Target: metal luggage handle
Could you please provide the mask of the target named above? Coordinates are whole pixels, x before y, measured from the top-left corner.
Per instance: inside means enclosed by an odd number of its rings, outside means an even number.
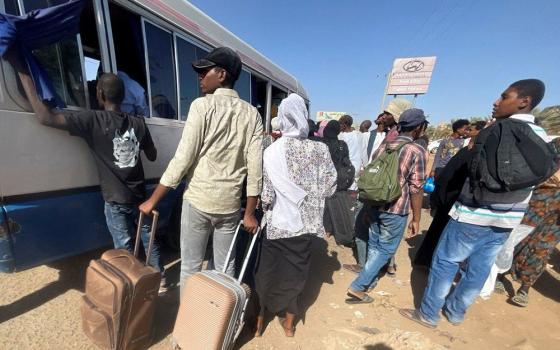
[[[257,228],[257,232],[253,236],[248,250],[244,259],[242,267],[238,278],[237,279],[238,282],[241,283],[245,273],[253,250],[257,239],[262,229],[266,224],[266,220],[265,222],[264,217],[260,224]],[[229,267],[231,255],[236,243],[238,234],[242,225],[243,225],[243,220],[241,220],[236,230],[229,249],[227,254],[222,273],[226,273],[228,267]]]
[[[149,265],[149,263],[152,252],[153,245],[157,228],[157,225],[159,217],[159,213],[157,210],[153,210],[152,213],[153,218],[151,227],[150,238],[147,252],[146,257],[145,266]],[[135,246],[134,251],[134,256],[138,259],[138,255],[141,238],[142,225],[144,217],[144,213],[140,211],[138,222],[138,226],[137,230]]]

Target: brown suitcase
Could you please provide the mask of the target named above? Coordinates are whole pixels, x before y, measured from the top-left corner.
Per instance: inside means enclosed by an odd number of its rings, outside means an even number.
[[[146,263],[139,262],[138,255],[143,214],[140,214],[134,254],[122,249],[113,249],[104,253],[100,259],[91,261],[86,272],[85,294],[82,301],[81,309],[83,330],[88,337],[98,346],[104,349],[125,350],[147,349],[151,344],[153,332],[153,317],[162,273],[147,264],[152,248],[159,214],[154,210],[150,241]]]
[[[228,263],[224,267],[222,272],[211,270],[203,271],[195,274],[186,281],[173,333],[175,347],[185,350],[222,350],[231,349],[244,324],[244,315],[250,295],[250,288],[241,282],[257,238],[261,228],[258,232],[254,235],[243,263],[239,277],[236,279],[229,276],[225,273]],[[226,259],[228,262],[235,245],[241,223],[235,234]]]

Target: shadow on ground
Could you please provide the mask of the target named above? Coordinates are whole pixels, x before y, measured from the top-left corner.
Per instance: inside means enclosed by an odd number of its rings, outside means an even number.
[[[338,260],[337,253],[328,250],[328,244],[326,240],[319,238],[313,238],[311,245],[311,264],[309,276],[304,290],[301,296],[300,303],[303,311],[301,317],[302,322],[305,323],[305,315],[308,309],[314,304],[318,297],[323,283],[333,284],[333,276],[336,271],[340,270],[341,266]],[[249,342],[254,338],[255,326],[254,321],[258,311],[258,302],[256,294],[253,293],[247,312],[247,321],[246,326],[236,344],[235,348],[238,349]],[[274,320],[275,316],[268,313],[265,316],[264,328],[263,333],[266,333],[268,325]]]
[[[377,344],[371,345],[367,345],[363,346],[363,349],[366,350],[393,350],[393,348],[383,343],[379,343]]]
[[[427,284],[428,276],[428,269],[422,266],[414,266],[413,264],[410,277],[410,282],[413,295],[413,302],[415,308],[419,308],[423,296],[424,290]],[[408,254],[411,262],[415,260],[416,253],[423,242],[427,232],[428,231],[424,230],[421,235],[419,235],[405,241],[409,245]]]
[[[98,258],[106,249],[102,249],[85,253],[80,255],[67,258],[46,265],[59,271],[59,278],[40,289],[33,292],[9,304],[0,307],[0,323],[4,322],[17,317],[35,309],[70,290],[73,289],[83,292],[85,279],[85,272],[90,260]]]
[[[91,260],[98,259],[109,247],[88,252],[56,261],[45,265],[50,268],[58,270],[58,279],[27,295],[6,305],[0,306],[0,323],[13,319],[35,309],[65,293],[70,290],[76,290],[84,294],[85,274],[88,265]],[[165,250],[162,255],[162,265],[176,258],[177,254],[170,251]],[[178,272],[176,278],[178,280]]]

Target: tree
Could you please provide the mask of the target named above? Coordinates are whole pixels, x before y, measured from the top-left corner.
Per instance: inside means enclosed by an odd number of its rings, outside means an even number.
[[[547,107],[541,110],[536,109],[532,111],[532,114],[535,115],[538,125],[539,124],[546,130],[549,135],[560,135],[560,105],[553,106]]]

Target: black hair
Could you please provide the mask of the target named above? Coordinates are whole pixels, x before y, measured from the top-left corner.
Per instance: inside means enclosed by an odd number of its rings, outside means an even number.
[[[421,127],[422,130],[424,130],[427,128],[428,122],[426,121],[416,126],[406,126],[408,127],[400,126],[399,124],[399,132],[402,133],[412,132],[413,131],[419,127]]]
[[[341,131],[339,122],[335,120],[330,120],[325,127],[323,131],[323,138],[328,139],[337,139],[337,137],[340,133]]]
[[[229,88],[234,88],[235,84],[237,80],[238,79],[234,79],[232,75],[227,71],[225,71],[226,73],[226,77],[224,80],[223,85],[226,86],[231,87]]]
[[[530,107],[533,109],[541,102],[544,96],[545,90],[545,84],[541,80],[537,79],[523,79],[525,80],[520,80],[510,85],[510,87],[516,90],[519,97],[531,97],[531,103]]]
[[[349,115],[344,115],[340,117],[339,122],[342,125],[352,126],[353,122],[353,118]]]
[[[116,75],[111,73],[103,73],[99,78],[97,83],[98,87],[103,93],[106,100],[112,103],[120,105],[124,99],[125,93],[125,89],[123,81]]]
[[[487,122],[485,121],[477,121],[471,124],[476,130],[481,130],[486,126]]]
[[[316,123],[312,120],[311,119],[307,119],[308,126],[309,128],[308,137],[312,137],[317,130],[318,132],[319,127],[318,123]]]
[[[368,128],[369,128],[373,125],[371,120],[365,120],[360,123],[360,127],[364,126],[365,125],[369,125]]]
[[[470,125],[470,123],[468,120],[464,119],[459,119],[452,124],[452,130],[454,133],[458,131],[457,130],[461,129],[462,127]]]

